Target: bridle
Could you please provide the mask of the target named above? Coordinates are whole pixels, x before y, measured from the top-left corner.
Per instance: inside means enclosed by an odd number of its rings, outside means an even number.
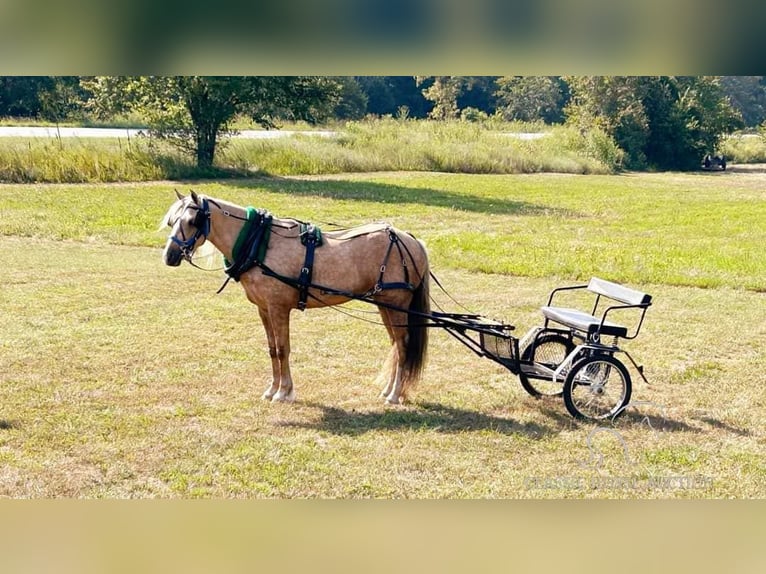
[[[194,265],[192,261],[193,248],[197,241],[202,237],[207,238],[210,232],[211,223],[209,202],[207,198],[201,197],[201,205],[189,204],[185,209],[196,209],[197,213],[191,223],[195,230],[194,235],[187,239],[182,226],[178,226],[182,239],[180,239],[174,235],[169,235],[169,239],[180,247],[181,253],[184,259],[191,264]]]

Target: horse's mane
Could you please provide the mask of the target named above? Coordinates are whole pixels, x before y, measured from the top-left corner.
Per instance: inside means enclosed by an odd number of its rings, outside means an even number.
[[[157,231],[163,231],[168,225],[169,227],[171,217],[175,214],[183,203],[183,200],[179,199],[170,206],[170,207],[166,213],[161,220],[158,227]]]

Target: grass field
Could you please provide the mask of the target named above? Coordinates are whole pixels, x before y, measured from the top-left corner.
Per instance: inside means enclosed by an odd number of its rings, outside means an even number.
[[[766,258],[764,254],[766,171],[754,167],[712,174],[538,175],[465,175],[390,173],[183,183],[0,186],[0,262],[4,288],[0,303],[0,496],[21,497],[625,498],[763,497],[766,492],[764,416],[766,412]],[[432,334],[429,365],[410,405],[384,408],[373,381],[387,352],[385,329],[329,310],[293,314],[293,369],[299,402],[277,406],[259,400],[269,372],[265,340],[255,311],[235,284],[216,296],[223,274],[163,267],[159,257],[166,233],[155,231],[176,186],[314,221],[354,224],[383,218],[422,237],[429,247],[434,271],[458,302],[480,313],[516,324],[521,333],[539,322],[539,310],[551,288],[597,275],[645,290],[656,298],[640,338],[625,345],[646,369],[651,387],[634,375],[634,401],[647,401],[609,427],[616,433],[598,433],[599,425],[571,420],[560,400],[540,401],[528,397],[511,373],[472,354],[440,331]],[[449,310],[455,306],[437,291],[434,296]]]

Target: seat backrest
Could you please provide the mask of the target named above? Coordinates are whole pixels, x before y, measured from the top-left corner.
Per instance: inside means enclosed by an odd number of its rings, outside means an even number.
[[[607,297],[628,305],[639,305],[644,306],[650,304],[652,297],[645,293],[605,280],[594,277],[589,281],[588,290],[600,295]]]

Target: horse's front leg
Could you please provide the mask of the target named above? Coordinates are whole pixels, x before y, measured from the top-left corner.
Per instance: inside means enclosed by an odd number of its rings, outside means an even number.
[[[277,392],[272,397],[272,402],[293,402],[296,396],[291,375],[289,362],[290,350],[290,331],[289,333],[290,308],[280,308],[271,311],[270,316],[274,338],[276,359],[279,365],[279,384]],[[277,376],[275,371],[275,383],[277,379]]]
[[[271,320],[268,311],[264,310],[259,307],[259,312],[267,337],[270,359],[271,357],[272,375],[272,380],[270,384],[266,389],[262,395],[262,399],[267,400],[271,400],[277,392],[279,388],[280,378],[280,366],[277,351],[274,333]]]

